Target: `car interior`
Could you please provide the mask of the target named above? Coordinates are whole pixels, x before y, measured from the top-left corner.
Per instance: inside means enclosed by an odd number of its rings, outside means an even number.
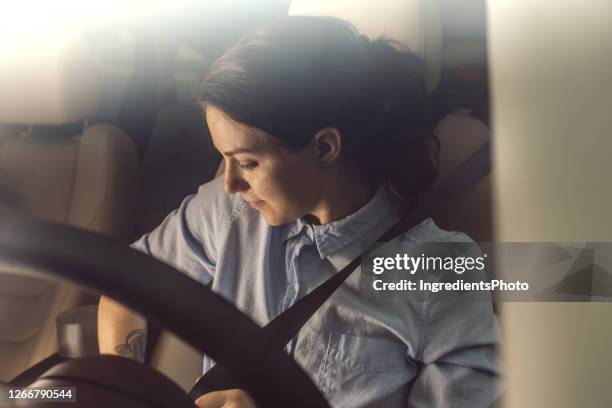
[[[517,188],[524,181],[513,179],[518,153],[502,157],[498,149],[513,150],[508,141],[498,143],[497,126],[510,120],[520,121],[518,96],[511,86],[497,86],[496,95],[516,96],[512,103],[493,105],[491,83],[507,74],[501,64],[512,61],[492,52],[492,44],[512,46],[526,38],[512,39],[505,15],[513,16],[515,22],[529,14],[527,8],[511,13],[506,3],[481,0],[270,0],[260,2],[209,0],[183,3],[153,16],[80,26],[76,29],[21,33],[0,44],[0,122],[0,221],[19,214],[95,232],[127,245],[159,224],[184,198],[215,177],[222,177],[221,157],[214,148],[203,115],[195,103],[198,85],[210,65],[241,35],[259,25],[283,15],[327,15],[348,20],[369,37],[384,35],[401,40],[426,60],[430,123],[441,144],[438,184],[482,145],[493,139],[494,170],[457,198],[445,204],[432,218],[443,229],[464,231],[478,243],[500,240],[555,240],[553,233],[529,233],[529,228],[513,230],[512,221],[500,221],[495,211],[503,199],[511,200],[514,193],[538,198],[536,187]],[[0,383],[28,379],[61,359],[96,354],[95,346],[71,343],[57,336],[65,319],[94,331],[97,295],[69,283],[17,274],[10,270],[0,271]],[[173,334],[151,326],[146,362],[188,391],[202,371],[202,354]],[[543,321],[554,321],[552,310],[527,309],[528,305],[513,305],[496,312],[508,320],[503,332],[539,325],[519,319],[534,312]],[[567,240],[606,240],[609,234],[575,234],[569,229],[562,237]],[[521,206],[531,226],[552,222],[540,211],[531,212]],[[525,84],[542,79],[530,77],[530,62],[543,60],[533,53],[530,61],[521,61]],[[530,372],[524,360],[517,357],[517,373]],[[521,378],[515,381],[527,395],[532,386]],[[605,329],[598,337],[601,348],[612,335]],[[545,157],[552,143],[549,139],[536,152]],[[593,401],[603,396],[598,390],[580,398]],[[603,49],[595,51],[610,68],[610,58]],[[566,313],[587,326],[579,310]],[[19,37],[22,52],[7,52]],[[595,104],[593,120],[607,120]],[[578,33],[566,46],[585,44]],[[502,119],[502,107],[516,114],[510,119]],[[543,22],[549,17],[543,5],[537,7]],[[536,35],[540,26],[534,22],[526,32]],[[508,400],[520,406],[526,400],[514,396]],[[44,41],[47,45],[43,54],[34,45]],[[499,188],[500,181],[507,181],[515,187]],[[606,358],[594,364],[604,371]],[[557,342],[558,352],[567,352],[567,347]],[[600,28],[599,35],[611,34],[609,28]],[[534,136],[522,127],[515,125],[517,131]],[[589,54],[585,50],[584,63],[588,70]],[[560,329],[561,333],[571,333],[570,325]],[[596,316],[606,315],[602,305]],[[518,355],[514,347],[507,358]],[[601,126],[592,133],[603,135]],[[598,88],[611,90],[607,83]],[[603,91],[599,103],[605,104]]]
[[[343,2],[294,1],[269,3],[255,16],[231,7],[208,14],[208,10],[199,10],[203,22],[191,15],[180,32],[168,31],[177,27],[170,21],[155,27],[138,27],[132,32],[119,33],[96,31],[63,33],[52,53],[42,56],[22,55],[23,62],[10,55],[13,66],[34,67],[31,71],[13,71],[18,77],[3,75],[1,80],[14,87],[2,109],[3,130],[0,157],[3,195],[13,198],[5,206],[39,218],[84,228],[127,242],[154,228],[182,199],[218,173],[221,158],[212,145],[203,117],[194,103],[196,87],[207,67],[243,32],[276,16],[291,14],[331,15],[349,20],[370,36],[386,34],[400,39],[425,58],[430,66],[428,85],[437,104],[436,132],[442,143],[440,181],[490,136],[487,126],[486,49],[483,2],[472,1],[468,11],[463,3],[461,14],[472,15],[472,21],[453,19],[456,2],[387,1],[385,5],[362,1],[347,9]],[[6,337],[2,339],[3,382],[12,380],[16,375],[56,351],[55,316],[75,306],[93,303],[95,299],[72,287],[2,273],[2,323]],[[464,230],[483,242],[490,239],[490,220],[481,217],[489,191],[488,176],[463,197],[461,203],[442,211],[435,219],[447,228]],[[174,337],[163,334],[152,353],[150,363],[188,389],[201,371],[201,357]],[[124,75],[122,92],[118,91],[119,75]],[[186,15],[178,13],[172,17],[182,22]],[[223,19],[211,27],[206,22]],[[150,63],[157,63],[156,70],[150,69]],[[93,76],[100,71],[100,81]]]

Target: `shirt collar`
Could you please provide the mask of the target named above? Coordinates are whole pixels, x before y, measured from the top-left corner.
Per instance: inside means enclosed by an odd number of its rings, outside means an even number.
[[[395,219],[401,210],[402,206],[401,202],[394,196],[385,183],[381,183],[374,195],[365,205],[355,212],[344,218],[327,224],[319,225],[308,224],[301,218],[282,225],[281,236],[283,242],[306,233],[315,243],[322,260],[344,248],[360,238],[373,227],[389,217]]]

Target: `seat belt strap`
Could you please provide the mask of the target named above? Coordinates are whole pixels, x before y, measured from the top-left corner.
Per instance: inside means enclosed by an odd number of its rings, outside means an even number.
[[[390,229],[379,238],[376,242],[388,242],[417,225],[433,214],[443,204],[457,195],[465,191],[490,173],[491,166],[489,142],[486,142],[463,163],[434,190],[415,205],[406,209],[405,215]],[[267,338],[271,349],[285,346],[299,331],[311,317],[361,263],[362,255],[371,251],[377,243],[370,246],[340,271],[300,299],[292,306],[283,312],[261,329]],[[199,378],[190,392],[190,396],[194,399],[206,393],[218,390],[240,387],[229,376],[226,370],[221,366],[217,365]]]

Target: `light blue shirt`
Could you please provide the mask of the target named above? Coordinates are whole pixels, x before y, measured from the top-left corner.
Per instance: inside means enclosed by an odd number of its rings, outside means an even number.
[[[488,407],[494,405],[499,395],[498,382],[499,364],[495,351],[499,336],[497,322],[491,302],[478,301],[455,304],[433,296],[418,299],[408,293],[388,297],[372,291],[371,277],[357,269],[309,321],[289,344],[287,350],[311,377],[334,407]],[[324,225],[310,225],[300,219],[278,226],[271,226],[237,194],[229,195],[224,192],[222,177],[201,186],[197,194],[190,196],[152,232],[143,236],[133,246],[170,264],[203,284],[212,283],[213,290],[230,301],[260,325],[264,325],[292,305],[302,296],[340,270],[362,251],[364,243],[373,242],[400,219],[402,204],[386,187],[381,186],[365,206],[343,219]],[[472,242],[464,233],[443,231],[428,219],[400,236],[399,241],[407,244],[433,242]],[[215,363],[205,357],[204,372]]]

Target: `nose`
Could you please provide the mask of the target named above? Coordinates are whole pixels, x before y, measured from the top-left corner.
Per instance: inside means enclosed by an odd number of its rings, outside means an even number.
[[[235,170],[231,164],[226,163],[224,174],[224,185],[226,193],[232,194],[248,190],[250,187],[247,181],[242,178],[239,172]]]

